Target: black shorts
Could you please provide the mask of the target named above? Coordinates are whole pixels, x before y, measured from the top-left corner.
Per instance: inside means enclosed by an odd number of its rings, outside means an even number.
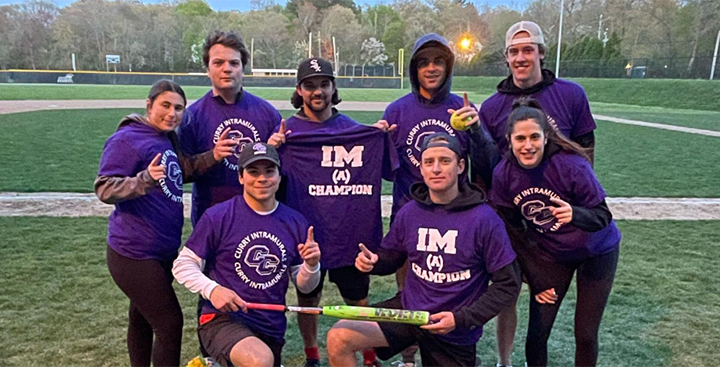
[[[375,348],[378,357],[383,360],[387,360],[414,344],[418,343],[423,367],[446,366],[452,366],[475,367],[477,361],[475,344],[469,345],[457,345],[442,340],[428,331],[422,329],[417,326],[397,323],[379,322],[378,324],[388,343],[388,347]],[[392,298],[371,306],[376,307],[402,309],[400,295]]]
[[[252,331],[241,319],[232,317],[224,313],[218,313],[212,320],[203,324],[198,327],[198,333],[202,344],[209,355],[224,367],[233,366],[230,357],[231,350],[240,341],[248,337],[257,337],[267,345],[273,353],[274,359],[274,366],[281,366],[281,353],[284,344],[270,338],[263,334]]]
[[[322,291],[325,277],[329,272],[329,281],[336,284],[341,295],[344,299],[355,301],[359,301],[368,297],[369,291],[370,277],[368,273],[361,272],[353,266],[347,266],[345,267],[330,269],[323,269],[321,272],[321,278],[317,287],[308,293],[303,293],[298,291],[298,298],[314,298]]]

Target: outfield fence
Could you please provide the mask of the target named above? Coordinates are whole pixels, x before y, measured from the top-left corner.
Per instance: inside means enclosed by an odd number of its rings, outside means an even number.
[[[0,70],[0,83],[22,83],[69,84],[129,85],[150,85],[159,79],[163,78],[172,80],[183,86],[211,86],[210,80],[205,73],[158,73],[124,72],[80,71],[64,70],[29,70],[15,69],[13,70]],[[400,88],[400,77],[386,76],[338,76],[336,80],[337,86],[341,88]],[[294,87],[296,83],[296,76],[261,76],[245,75],[243,79],[243,85],[250,87]]]

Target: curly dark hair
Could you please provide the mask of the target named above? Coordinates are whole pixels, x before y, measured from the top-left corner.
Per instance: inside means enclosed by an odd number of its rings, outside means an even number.
[[[303,105],[303,98],[298,93],[296,89],[292,94],[291,99],[291,104],[292,104],[294,108],[301,108]],[[335,90],[332,96],[331,101],[331,105],[333,106],[338,105],[343,100],[339,98],[339,96],[338,91],[334,80],[332,82]]]
[[[226,47],[234,49],[240,52],[243,69],[247,64],[250,57],[250,54],[245,45],[241,36],[232,30],[227,32],[216,30],[209,34],[205,41],[203,48],[203,62],[206,68],[209,66],[209,52],[212,47],[217,44],[220,44]]]

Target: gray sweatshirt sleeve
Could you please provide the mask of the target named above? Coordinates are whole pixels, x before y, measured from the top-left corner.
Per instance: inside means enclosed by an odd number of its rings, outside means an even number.
[[[154,181],[147,170],[143,170],[133,177],[123,177],[98,175],[94,182],[94,191],[99,200],[107,204],[115,204],[119,202],[136,198],[148,194],[152,188],[157,185],[157,181]]]

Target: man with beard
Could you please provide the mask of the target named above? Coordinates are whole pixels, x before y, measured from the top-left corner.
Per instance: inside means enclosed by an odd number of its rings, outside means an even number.
[[[549,70],[541,68],[547,51],[542,30],[535,22],[521,21],[510,27],[506,34],[506,61],[512,74],[498,84],[496,93],[483,102],[479,117],[492,136],[501,152],[505,154],[508,150],[510,143],[506,140],[508,118],[515,100],[522,97],[531,97],[538,101],[547,115],[547,119],[556,131],[585,148],[591,163],[593,162],[595,141],[594,132],[596,125],[592,116],[587,98],[582,87],[575,83],[558,78]],[[498,316],[496,323],[498,351],[499,357],[498,367],[511,366],[511,357],[517,321],[516,307],[514,303]],[[511,232],[511,238],[515,235]]]
[[[303,214],[314,227],[316,239],[323,253],[322,276],[336,284],[345,302],[350,305],[364,306],[368,304],[369,276],[354,268],[355,246],[364,237],[374,249],[378,247],[382,238],[382,226],[380,200],[382,175],[391,173],[394,154],[388,149],[389,141],[383,129],[362,125],[337,111],[333,106],[340,102],[331,63],[319,58],[310,58],[301,62],[298,68],[296,89],[290,102],[300,110],[286,121],[269,140],[269,144],[278,146],[283,167],[284,203]],[[320,358],[317,343],[317,315],[298,315],[298,323],[305,347],[307,366],[318,366]],[[319,286],[310,293],[298,292],[298,305],[314,307],[320,303],[323,280]],[[368,351],[364,356],[366,365],[373,365],[376,361],[374,351]]]

